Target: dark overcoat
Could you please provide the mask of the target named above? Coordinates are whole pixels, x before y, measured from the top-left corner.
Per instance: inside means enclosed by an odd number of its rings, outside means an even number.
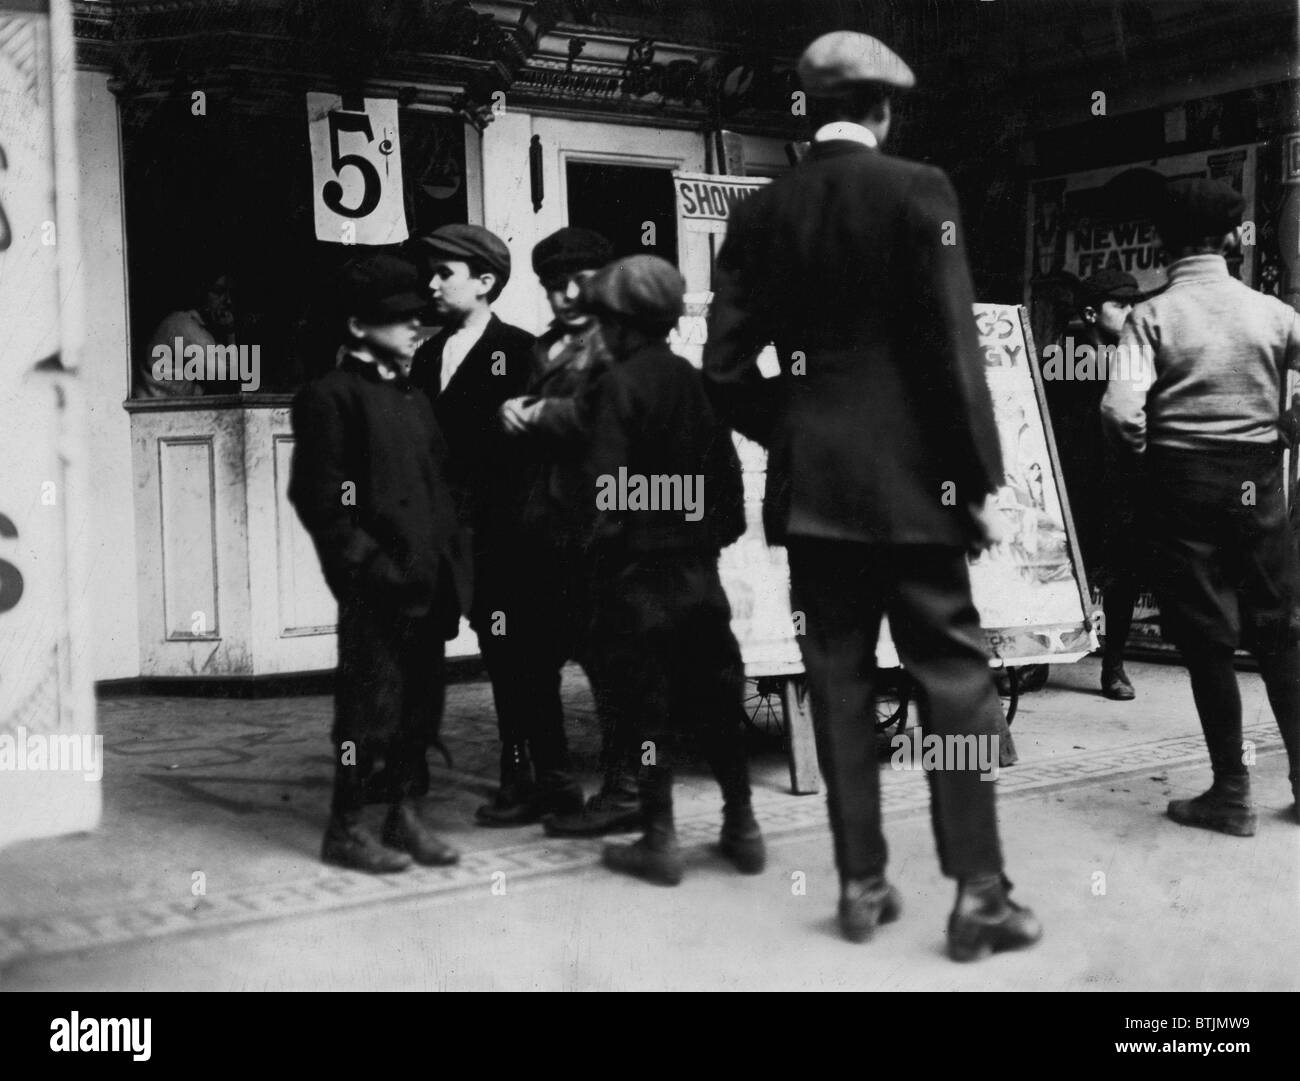
[[[717,264],[704,369],[711,393],[730,423],[769,449],[764,519],[769,542],[782,543],[790,536],[867,542],[965,545],[973,530],[964,506],[979,503],[1003,481],[1001,456],[972,309],[973,297],[955,192],[941,169],[888,156],[859,142],[836,140],[814,144],[807,160],[733,209]],[[769,342],[775,343],[782,370],[777,378],[762,379],[757,354]]]
[[[340,366],[304,387],[293,402],[292,419],[295,441],[288,494],[315,546],[327,582],[339,604],[340,695],[336,719],[336,738],[381,742],[394,735],[401,721],[403,688],[393,685],[393,673],[402,669],[393,656],[408,653],[410,642],[438,643],[456,633],[460,607],[454,582],[460,557],[454,500],[446,475],[446,448],[428,398],[405,379],[383,379],[375,364],[347,357]]]
[[[731,434],[714,413],[698,372],[684,359],[673,353],[666,342],[659,342],[612,362],[596,382],[592,404],[592,434],[585,472],[595,511],[591,530],[593,554],[603,569],[663,555],[682,554],[712,557],[744,533],[743,477]],[[667,505],[661,494],[673,490],[694,498],[694,507]],[[648,507],[632,493],[637,484],[658,492]]]

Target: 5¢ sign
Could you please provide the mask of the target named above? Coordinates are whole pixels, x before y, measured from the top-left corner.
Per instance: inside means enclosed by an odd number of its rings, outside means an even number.
[[[315,232],[318,240],[347,244],[384,245],[399,243],[408,238],[404,206],[397,103],[390,99],[364,99],[345,108],[343,99],[334,94],[308,93],[307,106],[312,159]]]

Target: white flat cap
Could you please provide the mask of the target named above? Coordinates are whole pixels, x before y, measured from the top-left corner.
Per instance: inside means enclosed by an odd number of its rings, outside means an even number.
[[[907,64],[881,41],[869,35],[850,31],[839,31],[822,35],[807,47],[798,63],[798,74],[806,94],[817,97],[834,97],[848,92],[855,83],[875,82],[900,88],[909,88],[915,85],[915,76]]]

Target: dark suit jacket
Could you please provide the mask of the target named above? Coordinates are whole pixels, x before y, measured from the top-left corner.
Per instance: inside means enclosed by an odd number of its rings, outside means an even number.
[[[965,504],[978,502],[1002,481],[1002,462],[972,311],[973,299],[955,192],[940,169],[891,157],[857,142],[815,143],[806,161],[734,208],[718,261],[704,368],[710,391],[726,420],[769,449],[764,521],[770,543],[797,536],[871,542],[966,544],[972,531]],[[782,364],[780,377],[764,381],[757,370],[757,352],[774,341]],[[956,505],[944,505],[944,492],[954,492]]]
[[[524,394],[531,373],[534,336],[493,316],[480,339],[469,352],[445,388],[441,386],[442,351],[451,329],[438,332],[419,349],[412,363],[411,380],[432,399],[434,411],[450,452],[450,468],[462,524],[472,529],[473,539],[475,610],[493,593],[486,579],[500,576],[502,569],[514,559],[519,545],[519,519],[527,479],[519,447],[508,439],[496,415],[503,401]]]
[[[405,380],[381,380],[375,365],[348,358],[339,367],[307,385],[294,399],[292,417],[295,442],[288,495],[315,543],[326,581],[341,605],[362,604],[390,618],[393,612],[415,617],[434,615],[446,637],[454,636],[459,606],[451,582],[459,572],[458,524],[451,490],[446,475],[446,447],[427,398]]]

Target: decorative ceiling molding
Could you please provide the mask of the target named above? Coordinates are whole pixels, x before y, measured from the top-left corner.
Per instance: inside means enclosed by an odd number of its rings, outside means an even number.
[[[398,8],[400,19],[381,24],[382,5],[323,0],[73,0],[79,67],[110,72],[112,89],[126,100],[149,101],[197,88],[228,97],[233,108],[272,112],[306,89],[332,89],[398,97],[406,104],[460,113],[481,128],[491,121],[503,91],[512,106],[582,114],[613,113],[629,120],[700,128],[724,120],[740,129],[789,134],[795,126],[789,107],[792,66],[742,58],[708,46],[656,41],[560,21],[570,5],[553,0],[431,0]]]

